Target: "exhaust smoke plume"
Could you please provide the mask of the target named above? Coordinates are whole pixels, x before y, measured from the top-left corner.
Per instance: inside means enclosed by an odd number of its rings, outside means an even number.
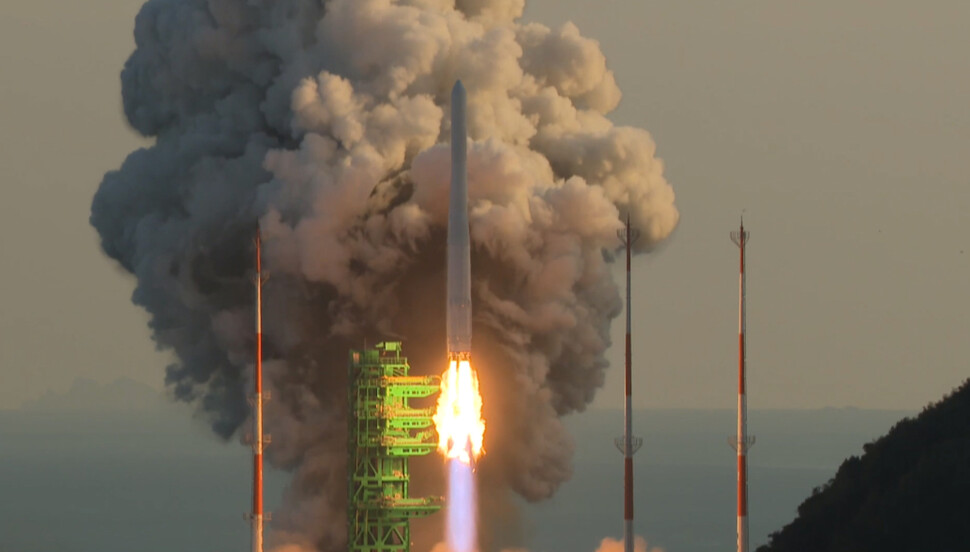
[[[468,88],[468,161],[476,361],[490,430],[480,474],[492,494],[508,488],[531,501],[549,497],[569,476],[572,445],[558,417],[585,408],[603,382],[610,321],[620,313],[621,301],[608,264],[623,214],[630,213],[644,251],[669,236],[679,217],[650,136],[644,130],[614,126],[606,117],[621,96],[598,45],[569,24],[557,29],[520,21],[524,0],[148,0],[135,21],[136,48],[122,72],[124,110],[131,125],[155,144],[130,154],[119,170],[107,173],[93,201],[91,219],[105,251],[138,279],[133,301],[147,310],[156,346],[175,351],[178,361],[167,368],[166,382],[176,398],[193,404],[223,438],[241,434],[248,412],[246,397],[252,366],[252,235],[258,223],[263,235],[265,267],[270,276],[264,288],[265,379],[274,399],[265,407],[265,426],[273,436],[267,460],[295,474],[268,540],[288,549],[335,551],[345,542],[346,353],[368,339],[401,336],[416,373],[438,374],[444,370],[444,243],[448,201],[449,167],[447,103],[451,86],[459,77]]]
[[[624,548],[624,544],[623,540],[619,540],[607,537],[602,540],[596,552],[623,552]],[[634,552],[664,552],[663,548],[655,547],[649,547],[645,539],[640,536],[636,536],[634,543]]]
[[[621,539],[614,539],[606,536],[600,543],[595,552],[623,552],[624,548],[624,541]],[[663,548],[648,546],[647,541],[641,536],[636,536],[634,542],[634,552],[665,552]],[[430,552],[450,552],[444,543],[438,543],[432,548]],[[500,552],[529,552],[529,550],[524,548],[505,548]]]

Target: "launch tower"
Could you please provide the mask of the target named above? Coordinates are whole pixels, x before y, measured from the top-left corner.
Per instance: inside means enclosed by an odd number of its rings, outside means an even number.
[[[409,461],[411,457],[430,454],[437,449],[437,438],[433,426],[433,408],[411,408],[410,400],[428,397],[437,393],[440,387],[440,378],[436,376],[410,377],[408,359],[402,355],[401,342],[382,342],[373,349],[351,351],[349,364],[348,465],[348,552],[408,552],[410,548],[410,518],[429,515],[441,509],[441,498],[412,498],[409,493]]]

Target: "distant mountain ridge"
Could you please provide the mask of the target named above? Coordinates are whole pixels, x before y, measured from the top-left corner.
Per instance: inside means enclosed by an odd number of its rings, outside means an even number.
[[[78,378],[66,392],[60,393],[48,391],[40,397],[25,402],[18,410],[26,412],[66,412],[145,411],[163,408],[168,402],[160,392],[148,385],[129,378],[121,378],[104,384],[88,378]]]
[[[818,489],[798,507],[798,518],[771,536],[768,544],[758,548],[758,552],[823,552],[878,551],[965,552],[970,549],[970,455],[970,379],[963,384],[942,400],[925,408],[918,416],[900,421],[884,436],[864,446],[862,457],[853,456],[844,461],[833,479]]]

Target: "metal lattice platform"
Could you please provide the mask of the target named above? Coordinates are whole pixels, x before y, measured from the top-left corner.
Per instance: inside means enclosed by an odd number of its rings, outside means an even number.
[[[433,453],[437,447],[431,408],[411,408],[409,400],[430,397],[440,390],[440,380],[436,377],[408,377],[409,365],[399,342],[384,342],[369,350],[351,351],[349,364],[348,501],[348,552],[408,552],[410,548],[410,519],[435,513],[443,506],[441,497],[413,498],[409,496],[409,458]]]

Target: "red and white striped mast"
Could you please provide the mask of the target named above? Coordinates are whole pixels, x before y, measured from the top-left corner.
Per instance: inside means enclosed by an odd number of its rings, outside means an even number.
[[[737,453],[737,552],[749,552],[747,496],[747,452],[755,442],[755,437],[747,435],[746,386],[746,361],[745,334],[746,316],[745,312],[746,294],[745,265],[745,248],[750,234],[744,230],[742,217],[739,231],[731,233],[731,239],[740,249],[739,309],[739,333],[738,380],[737,435],[730,443]]]
[[[616,447],[624,454],[624,552],[633,552],[634,548],[633,515],[633,468],[632,458],[634,454],[642,445],[642,439],[632,435],[632,377],[631,316],[631,251],[632,245],[639,236],[639,231],[631,229],[629,213],[627,215],[625,229],[618,231],[618,236],[625,246],[626,252],[626,325],[625,348],[625,392],[624,415],[624,435],[615,440]]]
[[[263,503],[263,450],[264,444],[262,410],[263,403],[262,382],[262,306],[261,289],[263,282],[261,267],[261,243],[260,234],[257,229],[255,240],[256,251],[255,306],[256,357],[254,375],[254,394],[251,401],[253,408],[253,481],[252,512],[250,516],[252,531],[251,552],[263,552],[263,524],[264,520]]]

